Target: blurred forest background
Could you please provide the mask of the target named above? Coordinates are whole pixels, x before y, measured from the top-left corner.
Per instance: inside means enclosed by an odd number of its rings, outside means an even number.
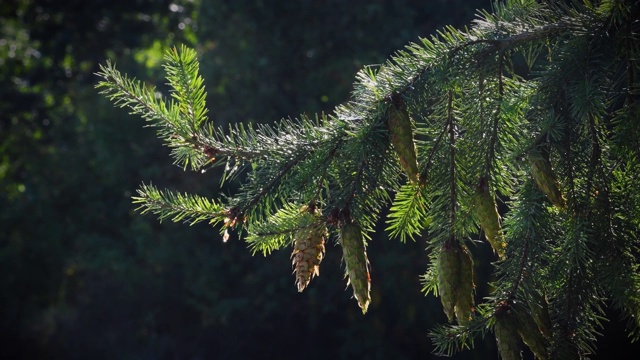
[[[364,65],[384,62],[392,53],[448,24],[459,27],[469,24],[479,8],[490,9],[490,1],[442,0],[292,1],[150,0],[9,0],[0,2],[0,340],[0,358],[7,359],[402,359],[435,359],[427,332],[446,320],[438,299],[422,295],[419,277],[428,268],[424,240],[404,244],[387,239],[382,229],[370,245],[373,303],[364,317],[346,286],[339,248],[329,244],[320,275],[303,294],[296,291],[288,252],[281,251],[268,257],[252,256],[244,243],[233,237],[223,244],[219,230],[203,224],[189,227],[138,214],[130,199],[141,182],[214,197],[220,185],[220,172],[192,173],[172,165],[168,150],[142,120],[114,107],[94,89],[98,65],[111,58],[121,70],[166,93],[162,61],[165,49],[185,44],[198,50],[208,95],[209,116],[215,124],[273,122],[285,117],[327,111],[348,99],[355,73]],[[456,359],[498,358],[493,339],[489,337],[477,342],[477,350],[461,353]],[[617,343],[599,345],[601,355],[627,341],[615,322],[603,331]],[[488,276],[491,254],[476,262],[478,276]],[[230,182],[221,191],[231,193],[235,184]],[[478,289],[478,296],[487,296],[487,289]]]

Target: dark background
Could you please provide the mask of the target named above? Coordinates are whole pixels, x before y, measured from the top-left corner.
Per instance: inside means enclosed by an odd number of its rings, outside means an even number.
[[[435,324],[446,321],[438,299],[422,294],[419,276],[428,268],[424,239],[404,244],[387,238],[382,229],[369,246],[373,282],[371,310],[363,316],[345,283],[339,248],[330,242],[318,277],[303,294],[296,291],[287,249],[268,256],[252,256],[244,243],[234,238],[223,244],[219,230],[203,224],[192,226],[163,222],[135,211],[130,199],[141,182],[208,196],[232,190],[235,183],[220,190],[220,172],[192,173],[171,164],[169,152],[139,118],[113,106],[95,91],[97,65],[112,59],[120,70],[165,92],[161,58],[167,48],[184,44],[199,50],[211,119],[215,124],[273,122],[283,117],[328,111],[348,99],[354,75],[363,65],[382,63],[394,52],[445,25],[463,26],[470,23],[478,8],[490,8],[489,1],[337,1],[221,1],[12,0],[0,2],[0,349],[2,359],[422,359],[435,358],[428,334]],[[611,343],[599,342],[601,357],[614,350],[625,351],[626,336],[615,319],[603,329]],[[497,358],[492,337],[477,341],[477,350],[456,354],[455,359]],[[491,255],[474,248],[479,283],[485,280],[490,270]],[[486,295],[486,289],[478,288],[478,298]]]

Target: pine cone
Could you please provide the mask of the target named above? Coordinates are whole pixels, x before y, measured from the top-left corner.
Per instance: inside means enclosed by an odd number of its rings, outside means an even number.
[[[346,266],[346,275],[351,285],[356,299],[363,313],[366,313],[369,304],[371,300],[370,293],[370,282],[369,264],[365,248],[361,227],[355,223],[347,223],[342,226],[340,240],[343,252],[343,256]]]
[[[481,177],[478,183],[476,190],[475,202],[474,203],[475,213],[485,234],[486,239],[491,245],[495,253],[497,253],[500,258],[504,258],[505,254],[506,244],[502,230],[496,203],[494,197],[490,192],[486,177]]]
[[[494,331],[500,356],[504,360],[517,360],[522,359],[521,344],[518,336],[516,322],[510,314],[510,310],[499,310],[496,314],[496,320],[494,328]]]
[[[326,230],[324,226],[316,226],[310,229],[303,229],[298,231],[294,239],[294,248],[291,256],[296,278],[296,286],[301,293],[308,285],[313,276],[319,276],[319,266],[324,256],[325,251],[324,238],[326,235]]]
[[[474,293],[473,272],[473,261],[467,248],[454,240],[445,242],[440,251],[437,264],[438,272],[438,290],[445,314],[451,323],[455,317],[461,325],[468,324],[474,311]]]
[[[412,183],[417,184],[419,177],[419,173],[417,161],[417,153],[414,141],[412,125],[407,111],[402,104],[398,105],[392,105],[389,110],[388,117],[388,128],[391,140],[401,165],[409,179]]]
[[[545,194],[552,204],[562,209],[566,208],[566,202],[560,190],[558,181],[554,172],[552,169],[548,159],[540,155],[531,155],[532,175],[539,189]]]
[[[547,337],[551,336],[551,327],[552,329],[551,319],[549,311],[549,305],[546,296],[542,293],[535,291],[531,291],[528,295],[527,299],[529,308],[532,316],[541,333]]]
[[[514,312],[517,324],[518,333],[519,333],[523,341],[531,350],[538,359],[543,360],[548,360],[547,346],[547,342],[536,323],[534,319],[527,309],[522,307],[516,312]]]
[[[456,302],[456,295],[460,274],[460,263],[458,255],[458,244],[453,241],[448,241],[442,246],[437,262],[438,277],[437,280],[438,291],[443,308],[449,322],[453,322]]]
[[[460,260],[459,282],[456,291],[456,297],[455,314],[460,325],[467,325],[471,319],[471,315],[474,311],[474,288],[475,288],[473,280],[474,276],[473,271],[473,261],[469,252],[464,245],[457,254]]]

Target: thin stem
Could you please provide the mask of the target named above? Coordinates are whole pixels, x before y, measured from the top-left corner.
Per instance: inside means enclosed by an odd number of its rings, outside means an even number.
[[[358,184],[360,181],[363,172],[366,165],[366,160],[362,160],[358,169],[353,179],[351,191],[350,195],[347,198],[347,200],[344,207],[345,209],[349,209],[351,205],[351,204],[356,197],[356,193]]]
[[[333,161],[333,159],[335,154],[342,144],[343,140],[341,137],[332,148],[327,155],[324,160],[326,163],[322,171],[322,174],[317,182],[317,186],[316,191],[312,200],[317,200],[320,196],[323,187],[323,183],[326,177],[329,167]]]
[[[498,60],[498,72],[497,76],[498,78],[498,102],[496,111],[495,115],[493,119],[492,130],[489,142],[487,157],[485,163],[485,176],[489,179],[491,178],[490,174],[491,174],[492,165],[495,154],[495,146],[497,141],[498,135],[498,128],[501,111],[502,103],[504,94],[503,73],[503,66],[504,54],[500,52]]]
[[[440,146],[442,140],[447,132],[448,127],[444,127],[440,133],[437,138],[435,143],[431,150],[429,155],[426,161],[423,169],[420,174],[420,186],[424,186],[426,182],[428,173],[430,169],[432,162],[433,158]]]
[[[448,96],[447,115],[448,113],[448,127],[449,139],[450,161],[449,167],[450,185],[450,227],[451,235],[455,236],[455,229],[457,205],[457,195],[456,172],[456,153],[455,144],[456,140],[455,127],[455,121],[453,111],[453,91],[450,89]]]
[[[511,291],[511,295],[515,295],[521,283],[525,273],[525,269],[528,257],[529,249],[529,237],[527,237],[522,248],[522,252],[521,257],[519,263],[518,275],[517,275],[512,287]]]

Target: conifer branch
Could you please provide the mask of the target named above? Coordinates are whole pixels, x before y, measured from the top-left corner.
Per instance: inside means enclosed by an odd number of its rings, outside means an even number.
[[[141,115],[146,121],[156,122],[161,126],[169,128],[172,133],[180,133],[179,120],[175,117],[176,113],[169,113],[164,102],[158,101],[153,89],[147,89],[140,82],[135,79],[131,79],[117,71],[114,64],[107,60],[106,65],[100,65],[100,72],[96,73],[104,80],[98,83],[97,88],[103,88],[99,93],[104,95],[109,99],[113,101],[116,106],[123,107],[129,107],[133,114]],[[192,140],[184,140],[189,142]]]
[[[303,153],[292,159],[282,166],[277,175],[270,180],[256,195],[250,198],[243,204],[241,203],[236,205],[235,209],[237,209],[239,213],[246,213],[251,212],[253,207],[257,204],[268,194],[277,186],[282,182],[284,177],[288,174],[291,169],[307,157],[308,153]]]
[[[489,318],[477,318],[469,325],[464,326],[458,325],[439,325],[428,334],[434,344],[436,345],[433,351],[434,355],[450,357],[459,352],[466,350],[470,350],[474,348],[474,340],[484,334]]]
[[[250,250],[267,254],[304,238],[314,228],[314,245],[303,241],[295,246],[299,291],[309,281],[307,265],[318,266],[324,248],[323,225],[339,226],[357,246],[352,246],[359,283],[354,289],[364,310],[369,303],[369,277],[360,237],[373,229],[383,209],[388,208],[387,231],[402,241],[426,233],[431,262],[423,279],[424,291],[441,297],[447,318],[460,324],[438,327],[431,334],[437,353],[448,355],[473,346],[473,339],[492,330],[501,343],[521,339],[504,329],[517,329],[526,343],[521,317],[545,310],[532,334],[546,337],[543,343],[527,343],[539,358],[549,345],[551,360],[592,353],[605,302],[610,300],[632,319],[635,337],[640,335],[640,278],[638,274],[638,227],[640,219],[638,128],[637,85],[637,31],[630,14],[639,14],[638,3],[620,0],[597,4],[573,2],[557,6],[527,0],[497,3],[492,14],[486,13],[465,32],[447,27],[434,36],[408,46],[379,67],[367,66],[356,75],[351,100],[335,108],[333,114],[282,120],[273,125],[214,127],[207,118],[204,88],[195,55],[184,48],[168,53],[167,76],[172,89],[170,102],[164,102],[151,90],[119,73],[110,62],[101,68],[99,87],[108,98],[150,121],[171,148],[176,162],[198,169],[225,164],[224,180],[247,170],[247,178],[224,205],[199,196],[168,192],[144,185],[134,199],[142,212],[193,224],[202,221],[247,229]],[[491,295],[474,309],[473,261],[464,242],[477,233],[473,191],[480,178],[488,210],[494,210],[497,193],[509,208],[504,216],[506,247],[495,264]],[[397,161],[402,142],[394,142],[390,116],[398,111],[415,126],[408,142],[417,150],[410,153],[412,167]],[[521,54],[532,71],[521,75],[512,61]],[[323,215],[301,211],[301,204],[321,205]],[[535,166],[521,162],[523,155],[531,158]],[[306,249],[314,260],[305,263]]]
[[[164,65],[169,83],[173,89],[172,96],[176,101],[180,111],[192,127],[193,131],[197,130],[201,124],[207,120],[206,95],[204,87],[204,81],[198,73],[199,69],[199,65],[195,51],[183,45],[180,50],[174,48],[169,51],[165,57],[169,62]]]
[[[295,235],[301,230],[314,228],[318,226],[314,217],[308,212],[302,211],[300,205],[293,203],[289,203],[282,208],[263,222],[253,222],[249,229],[248,235],[245,239],[253,253],[262,252],[263,255],[267,255],[274,251],[291,244]]]
[[[144,214],[149,212],[157,215],[160,220],[169,219],[175,222],[184,221],[192,225],[208,219],[210,224],[216,224],[223,221],[227,217],[228,213],[222,205],[204,197],[195,195],[158,190],[154,185],[144,185],[137,191],[139,195],[132,198],[134,204],[140,204],[137,210]]]
[[[427,228],[430,224],[427,210],[428,202],[425,198],[423,187],[417,187],[412,184],[404,184],[398,191],[392,205],[389,210],[386,229],[391,237],[399,237],[401,242],[405,242],[408,237],[412,238],[421,233],[423,229]]]

